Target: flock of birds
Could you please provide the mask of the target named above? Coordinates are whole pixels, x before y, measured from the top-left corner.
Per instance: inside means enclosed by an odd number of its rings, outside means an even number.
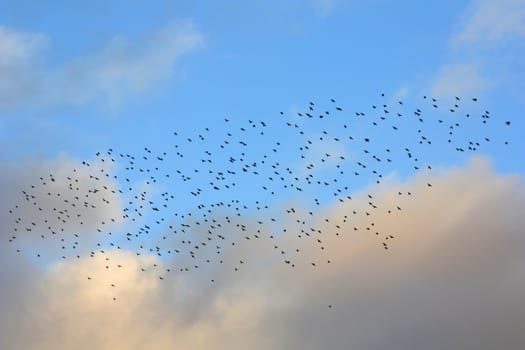
[[[12,233],[8,239],[16,251],[49,262],[59,260],[65,261],[104,256],[106,270],[116,271],[127,267],[113,260],[109,253],[116,250],[132,251],[136,255],[154,255],[162,262],[139,267],[142,273],[156,273],[159,280],[168,279],[172,273],[198,272],[207,265],[222,264],[225,268],[237,271],[249,261],[249,256],[230,262],[224,255],[242,244],[258,245],[263,241],[271,245],[279,261],[292,269],[296,268],[298,257],[307,243],[323,252],[323,260],[308,259],[310,268],[331,263],[324,241],[327,235],[347,236],[356,231],[365,231],[379,241],[379,248],[388,251],[396,234],[379,229],[374,219],[377,213],[394,215],[404,209],[400,205],[382,207],[376,200],[373,188],[380,185],[386,176],[395,171],[404,176],[424,172],[432,172],[432,161],[437,161],[445,154],[474,153],[493,143],[509,144],[496,129],[512,124],[479,108],[476,98],[463,99],[457,96],[444,107],[434,98],[424,96],[415,108],[407,108],[403,101],[390,101],[381,93],[379,102],[361,111],[349,112],[334,99],[327,101],[321,109],[316,102],[309,102],[303,109],[288,113],[281,112],[265,120],[236,121],[227,117],[216,128],[206,127],[195,133],[172,132],[167,138],[167,148],[159,151],[147,146],[139,152],[119,152],[113,149],[97,152],[93,159],[70,171],[37,175],[30,187],[22,190],[20,200],[9,212],[12,218]],[[326,207],[353,202],[355,190],[370,188],[365,195],[366,208],[350,209],[340,217],[322,217]],[[396,196],[415,196],[414,191],[396,192]],[[86,279],[96,281],[97,271],[93,271]],[[358,218],[367,223],[363,228],[355,225]],[[429,181],[426,186],[430,190],[433,185]]]

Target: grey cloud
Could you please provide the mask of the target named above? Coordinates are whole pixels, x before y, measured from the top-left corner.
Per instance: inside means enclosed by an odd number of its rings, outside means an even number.
[[[95,162],[87,166],[66,156],[61,156],[54,160],[30,161],[19,163],[2,162],[2,173],[0,177],[0,192],[2,196],[0,203],[0,237],[4,242],[11,238],[10,247],[23,250],[23,253],[36,255],[40,248],[44,251],[57,249],[61,246],[57,241],[61,236],[70,239],[73,233],[88,232],[79,238],[91,243],[98,234],[97,228],[111,229],[123,224],[121,197],[116,181],[110,176],[112,165]],[[37,227],[44,231],[36,233]]]
[[[381,188],[356,193],[352,201],[331,208],[318,218],[325,250],[307,240],[284,235],[278,242],[283,248],[300,247],[302,252],[295,260],[297,265],[294,269],[282,263],[281,257],[273,252],[272,241],[246,243],[227,254],[229,259],[248,258],[248,264],[235,274],[226,266],[184,274],[176,273],[160,282],[157,273],[141,273],[138,267],[154,263],[167,264],[152,256],[136,256],[131,252],[107,252],[112,259],[119,259],[125,267],[117,273],[96,272],[96,283],[89,283],[85,278],[86,274],[101,270],[102,258],[80,259],[73,263],[61,262],[46,271],[31,271],[31,266],[22,269],[19,276],[12,255],[0,275],[1,288],[11,290],[25,286],[25,293],[1,293],[0,300],[4,312],[0,315],[0,344],[3,349],[89,349],[170,349],[174,348],[209,349],[349,349],[520,349],[525,340],[522,330],[525,323],[525,282],[521,276],[525,261],[523,229],[524,225],[525,193],[523,177],[495,174],[487,160],[478,157],[465,167],[443,171],[437,174],[422,174],[404,183],[391,180]],[[367,207],[367,193],[372,194],[378,207],[368,218],[358,214],[336,235],[334,226],[345,215]],[[387,232],[394,235],[386,252],[381,245],[382,235]],[[398,205],[403,208],[396,215],[388,214],[387,209]],[[373,221],[381,236],[365,230]],[[117,280],[118,289],[113,292],[107,284]],[[218,280],[210,285],[208,272]],[[319,263],[314,269],[309,263],[313,260]],[[118,303],[111,300],[116,294]]]

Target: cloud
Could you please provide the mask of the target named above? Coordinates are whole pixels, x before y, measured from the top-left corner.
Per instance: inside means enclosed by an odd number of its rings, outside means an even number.
[[[397,91],[394,93],[393,98],[397,100],[401,100],[405,98],[410,95],[410,90],[409,88],[405,86],[400,86]]]
[[[70,244],[74,234],[86,233],[73,240],[82,241],[79,245],[92,243],[100,234],[98,230],[105,231],[123,225],[122,210],[122,200],[116,181],[110,176],[112,165],[96,162],[87,166],[64,155],[54,160],[32,161],[21,163],[2,162],[2,173],[0,177],[0,190],[2,197],[0,204],[0,238],[5,242],[10,239],[9,247],[20,249],[23,254],[35,255],[40,252],[43,258],[54,260],[62,257],[61,245]],[[43,232],[36,232],[36,228],[42,228]],[[59,243],[59,238],[65,239],[64,243]]]
[[[525,0],[510,0],[494,1],[484,0],[475,2],[473,13],[468,18],[462,30],[452,38],[452,43],[458,45],[479,45],[496,44],[508,39],[525,37]]]
[[[442,65],[430,85],[431,92],[438,97],[465,96],[479,95],[496,87],[511,89],[513,85],[519,84],[523,79],[515,72],[520,72],[522,51],[521,39],[525,36],[525,0],[512,0],[496,1],[482,0],[472,2],[465,15],[465,20],[459,25],[461,29],[450,37],[450,43],[453,50],[452,60]],[[510,69],[514,74],[509,74]]]
[[[0,59],[1,66],[7,66],[16,64],[27,61],[29,57],[46,45],[47,41],[46,35],[38,34],[28,34],[16,32],[2,26],[0,26],[0,52],[2,52]]]
[[[103,97],[112,107],[118,107],[124,98],[145,92],[156,84],[173,76],[175,65],[183,56],[202,46],[204,41],[202,36],[190,22],[175,22],[154,33],[141,42],[132,42],[122,37],[115,37],[101,50],[71,60],[58,67],[45,67],[39,63],[50,40],[42,34],[28,33],[20,33],[0,26],[0,64],[0,72],[4,74],[0,86],[0,105],[7,110],[26,106],[81,105]]]
[[[327,16],[332,13],[337,3],[337,0],[312,0],[312,3],[316,11],[322,16]]]
[[[443,97],[448,98],[456,96],[474,97],[485,91],[491,84],[489,80],[480,73],[480,65],[478,64],[456,63],[458,64],[448,64],[441,67],[441,69],[431,87],[431,93],[433,97]]]
[[[161,282],[158,277],[167,262],[152,256],[136,256],[130,252],[106,252],[111,261],[118,259],[124,268],[105,272],[102,257],[81,259],[71,263],[58,263],[49,270],[38,273],[27,266],[19,266],[3,254],[4,267],[0,272],[0,284],[4,292],[0,294],[0,348],[5,349],[146,349],[190,348],[195,349],[346,349],[350,347],[362,349],[520,349],[525,340],[522,330],[525,319],[523,267],[525,262],[522,212],[525,208],[525,194],[523,178],[495,174],[486,158],[475,158],[466,167],[443,171],[434,175],[420,175],[405,183],[383,184],[380,189],[363,191],[350,202],[335,206],[317,219],[324,224],[322,237],[325,250],[307,240],[291,236],[283,237],[279,244],[300,247],[303,253],[297,255],[295,269],[282,263],[280,254],[270,255],[263,240],[247,252],[239,248],[235,254],[245,254],[249,259],[247,266],[236,273],[216,267],[191,273],[174,273]],[[362,207],[372,211],[372,216],[354,215],[346,226],[341,223],[343,217]],[[396,236],[389,243],[389,250],[383,250],[381,242],[387,232]],[[367,193],[372,195],[378,208],[374,212],[367,203]],[[386,209],[398,205],[403,209],[396,215],[388,214]],[[377,236],[365,229],[372,222],[381,234]],[[209,273],[217,278],[216,284],[209,283]],[[138,267],[148,265],[148,271],[142,273]],[[319,264],[314,268],[309,263],[314,259]],[[339,231],[335,227],[336,222],[344,226]],[[151,268],[153,263],[159,263],[157,270]],[[91,281],[85,275],[95,273]]]
[[[0,75],[2,78],[0,81],[0,106],[6,108],[16,104],[21,103],[26,99],[33,99],[38,93],[37,89],[34,85],[35,80],[43,79],[41,75],[38,71],[38,56],[41,51],[47,47],[49,40],[44,34],[23,33],[17,32],[4,27],[0,26]]]

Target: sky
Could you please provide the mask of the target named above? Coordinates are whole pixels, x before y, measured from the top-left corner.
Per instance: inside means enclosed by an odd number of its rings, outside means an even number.
[[[521,349],[525,343],[525,280],[521,271],[525,261],[525,206],[524,109],[525,105],[525,0],[417,1],[300,0],[262,1],[136,1],[0,1],[0,348],[5,349],[437,349]],[[90,197],[82,206],[73,189]]]

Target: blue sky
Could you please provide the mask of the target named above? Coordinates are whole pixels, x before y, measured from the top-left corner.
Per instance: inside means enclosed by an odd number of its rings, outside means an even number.
[[[439,82],[450,72],[456,80],[444,81],[463,96],[478,95],[486,108],[496,113],[513,117],[516,130],[523,127],[517,113],[523,106],[523,66],[519,60],[523,55],[520,25],[497,31],[488,18],[486,26],[478,23],[478,33],[468,34],[467,29],[477,26],[468,20],[476,8],[472,3],[455,1],[421,5],[413,2],[278,1],[247,3],[240,1],[228,1],[198,6],[191,2],[156,2],[135,6],[118,2],[107,5],[95,2],[88,5],[66,6],[61,2],[42,5],[22,3],[3,2],[0,20],[6,31],[25,34],[25,41],[37,40],[24,49],[33,71],[30,76],[42,91],[31,93],[28,86],[16,93],[18,100],[3,110],[2,129],[8,140],[5,149],[16,149],[19,157],[35,156],[35,147],[42,156],[51,157],[62,150],[84,158],[100,147],[118,144],[124,137],[151,139],[161,130],[189,128],[230,116],[242,118],[267,116],[302,105],[312,99],[321,101],[333,97],[349,108],[366,106],[381,92],[394,95],[418,96],[439,88]],[[185,26],[188,33],[180,34],[194,37],[184,53],[169,53],[157,71],[128,72],[144,80],[144,86],[116,92],[120,84],[129,84],[117,76],[113,81],[95,81],[83,76],[72,78],[75,90],[70,96],[52,97],[51,92],[59,96],[70,89],[63,80],[39,82],[36,76],[49,75],[55,77],[79,61],[87,61],[86,74],[98,74],[94,70],[115,59],[116,52],[109,52],[116,41],[122,40],[124,59],[137,62],[158,53],[153,46],[164,43],[155,37],[164,30],[174,33]],[[462,79],[473,80],[473,87]],[[34,142],[22,142],[28,137]]]
[[[110,195],[111,205],[86,213],[86,226],[65,225],[68,245],[77,231],[82,247],[100,242],[112,257],[137,268],[152,263],[169,265],[171,258],[148,255],[134,257],[138,244],[159,245],[168,224],[178,225],[192,220],[179,217],[201,205],[236,199],[248,206],[239,222],[254,228],[261,215],[274,232],[294,223],[268,220],[292,205],[311,221],[335,217],[350,207],[337,199],[351,194],[356,201],[355,208],[367,208],[367,193],[385,205],[394,203],[390,193],[422,193],[413,202],[404,198],[400,219],[377,217],[377,225],[406,233],[390,259],[377,254],[358,233],[353,245],[332,244],[335,258],[345,263],[318,278],[301,273],[296,282],[275,266],[273,256],[247,246],[229,254],[236,258],[254,255],[261,283],[250,281],[251,271],[235,279],[230,273],[209,268],[202,275],[217,273],[225,281],[216,292],[203,285],[197,274],[160,289],[157,278],[129,271],[121,274],[122,298],[135,301],[121,331],[135,330],[138,338],[128,343],[105,333],[96,322],[97,310],[107,310],[107,289],[91,287],[74,278],[98,269],[104,262],[60,263],[60,244],[48,243],[40,248],[47,258],[35,259],[32,238],[19,238],[16,246],[29,254],[22,258],[2,247],[4,263],[15,268],[0,273],[0,286],[6,285],[0,306],[27,305],[32,298],[50,306],[60,301],[41,291],[34,281],[42,281],[52,292],[66,285],[77,299],[52,310],[41,308],[18,317],[11,326],[0,316],[0,348],[45,349],[38,338],[7,337],[11,327],[28,328],[48,313],[70,343],[83,338],[82,328],[99,335],[98,348],[110,348],[116,340],[125,349],[138,349],[153,331],[146,326],[133,326],[150,304],[159,315],[166,309],[200,305],[197,317],[186,310],[166,318],[166,334],[159,332],[158,349],[182,342],[189,348],[258,348],[252,343],[229,343],[229,332],[244,329],[244,338],[260,341],[276,330],[271,320],[276,316],[290,332],[266,348],[307,349],[298,336],[312,327],[303,321],[321,313],[315,307],[329,297],[345,311],[323,321],[354,325],[355,333],[320,326],[318,339],[340,349],[352,333],[359,349],[386,349],[390,340],[402,348],[440,349],[437,329],[449,335],[449,348],[471,341],[465,333],[488,334],[484,325],[471,330],[472,320],[485,317],[495,335],[505,334],[503,325],[518,324],[524,318],[512,313],[515,292],[525,290],[510,272],[524,260],[516,248],[522,241],[523,219],[517,214],[523,205],[525,74],[525,4],[524,0],[416,1],[348,0],[188,1],[0,1],[0,165],[4,170],[0,177],[0,238],[12,237],[7,211],[22,199],[19,192],[38,181],[38,174],[59,173],[63,178],[87,160],[99,172],[96,153],[115,158],[106,185],[126,193]],[[119,216],[138,190],[150,191],[155,205],[162,203],[164,190],[177,197],[166,211],[179,216],[168,218],[163,210],[110,226],[114,234],[135,233],[146,225],[154,227],[149,237],[132,242],[95,233],[102,222]],[[463,308],[477,284],[502,285],[459,316],[457,333],[430,318],[448,297]],[[381,311],[360,310],[364,325],[385,330],[386,336],[364,337],[351,313],[355,306],[373,304],[368,294],[377,294]],[[259,177],[245,176],[241,171],[224,182],[213,180],[218,171],[234,167],[228,157],[235,157],[236,164],[258,162]],[[485,280],[473,265],[491,269],[481,258],[499,243],[502,256],[493,270],[512,277],[505,281],[491,275]],[[156,184],[145,184],[150,174],[126,171],[130,158],[122,155],[134,155],[135,169],[159,166]],[[386,291],[360,289],[345,283],[340,292],[331,287],[348,275]],[[390,291],[399,305],[429,311],[419,315],[390,310],[387,304]],[[433,299],[420,285],[432,285],[434,278],[445,280]],[[422,337],[402,345],[420,316]],[[96,316],[61,324],[64,310],[77,310],[71,314]],[[26,222],[46,219],[33,208],[22,207]],[[303,190],[258,179],[285,177]],[[481,306],[509,298],[493,316]],[[394,320],[399,316],[399,329],[373,319],[375,314]],[[37,332],[51,349],[57,346],[46,335],[45,321]],[[476,151],[458,152],[455,147],[468,147],[468,141],[481,143]],[[456,242],[458,234],[477,234],[480,243],[471,247],[468,235]],[[460,270],[473,276],[455,289]],[[425,192],[428,181],[443,186],[433,194]],[[508,349],[524,340],[511,332]],[[455,245],[449,256],[439,254],[444,244]],[[304,178],[310,174],[322,184],[309,186]],[[191,181],[179,181],[176,170],[195,178]],[[233,209],[220,208],[207,217],[231,213]],[[80,170],[81,182],[89,187],[93,182]],[[399,285],[390,279],[393,274],[408,282]],[[283,245],[291,244],[287,234],[279,233]],[[195,332],[179,329],[195,321]],[[166,301],[167,294],[180,289],[173,301]],[[314,260],[321,253],[304,247]],[[41,205],[48,209],[59,204],[50,200]],[[223,185],[237,183],[225,196]],[[108,245],[114,242],[122,245],[122,253]],[[202,343],[194,343],[195,334],[204,334]],[[388,109],[388,119],[378,119],[383,109]],[[199,188],[205,189],[200,197],[189,194]],[[422,108],[424,123],[413,113]],[[262,215],[253,208],[268,204]],[[377,282],[361,276],[379,274]],[[433,145],[418,144],[422,135]],[[406,146],[418,161],[408,158]],[[402,295],[414,296],[414,305]],[[379,265],[391,266],[384,274]],[[315,118],[303,118],[309,110]],[[155,226],[161,216],[168,220]],[[361,160],[368,168],[355,166]],[[315,209],[311,219],[305,213]],[[366,227],[365,218],[356,221]],[[305,167],[315,163],[313,172]],[[317,115],[329,111],[322,120]]]
[[[230,129],[223,121],[226,116],[240,125],[249,120],[276,120],[282,110],[287,116],[303,111],[311,100],[321,108],[330,107],[329,100],[334,97],[347,115],[370,110],[370,105],[386,103],[391,106],[399,100],[404,100],[408,110],[421,107],[423,95],[435,96],[443,104],[451,104],[457,94],[465,100],[475,96],[480,101],[467,112],[480,114],[486,109],[492,112],[500,126],[503,120],[512,120],[512,128],[494,128],[490,133],[505,133],[512,141],[510,147],[502,147],[501,143],[482,150],[502,172],[525,172],[525,167],[520,155],[525,146],[519,132],[525,128],[520,112],[523,107],[523,67],[522,22],[494,25],[498,15],[509,15],[515,5],[511,0],[499,10],[492,3],[442,2],[422,5],[414,2],[279,1],[259,2],[226,1],[203,5],[192,2],[160,2],[133,5],[119,2],[69,5],[59,2],[44,5],[4,2],[0,19],[6,52],[11,48],[12,53],[3,61],[7,77],[2,86],[2,116],[1,123],[3,158],[7,161],[53,159],[60,153],[81,160],[93,159],[96,152],[112,148],[119,152],[139,153],[146,146],[163,153],[173,147],[172,132],[196,136],[207,125],[217,141]],[[445,153],[436,146],[425,151],[431,163],[444,167],[464,164],[469,154]],[[276,128],[270,132],[276,141],[288,137],[287,128]],[[406,167],[385,170],[403,178],[412,174]],[[381,131],[382,147],[396,141],[388,131]],[[468,133],[488,133],[472,122]],[[298,155],[290,153],[282,158],[289,163]],[[374,181],[355,182],[354,189]],[[312,125],[314,134],[324,125]],[[368,126],[362,125],[362,133],[368,133]],[[195,155],[204,151],[193,149]]]

